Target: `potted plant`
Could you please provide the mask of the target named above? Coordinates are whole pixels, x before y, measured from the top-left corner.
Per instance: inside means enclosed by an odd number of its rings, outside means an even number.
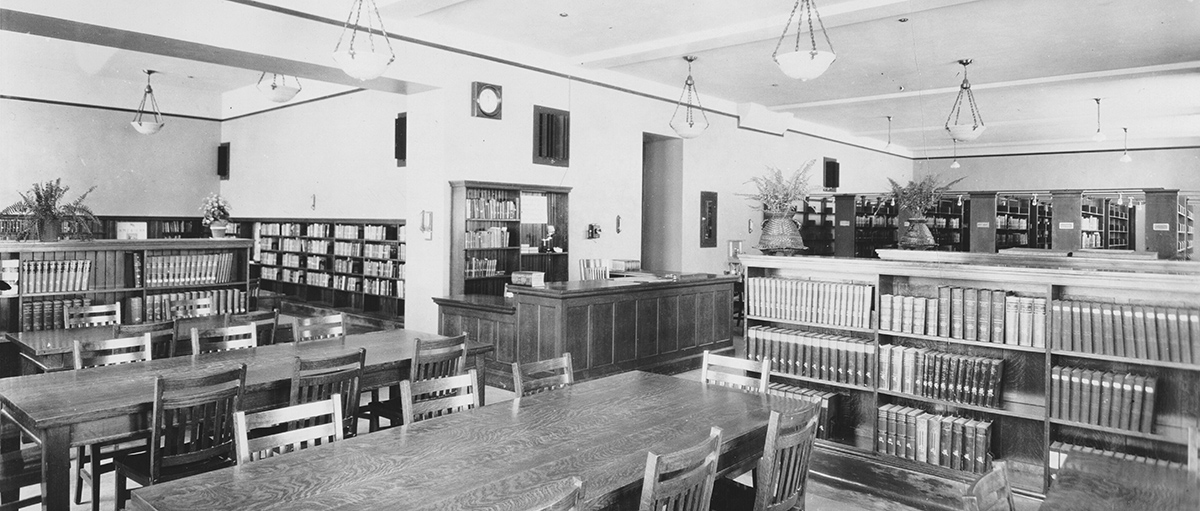
[[[22,199],[0,211],[0,215],[17,217],[17,239],[31,239],[35,237],[43,241],[57,241],[64,232],[84,238],[90,238],[93,234],[93,229],[99,227],[100,223],[88,206],[83,203],[86,198],[96,187],[94,186],[71,202],[63,203],[63,199],[69,190],[69,186],[61,185],[61,178],[43,183],[35,183],[27,193],[20,193]]]
[[[761,207],[764,212],[764,219],[759,244],[756,248],[768,255],[790,255],[805,248],[799,227],[793,219],[797,206],[801,207],[808,195],[808,184],[809,172],[815,163],[815,159],[807,162],[799,169],[793,172],[790,177],[785,177],[781,169],[768,166],[769,171],[766,175],[753,177],[749,182],[753,182],[758,188],[758,192],[753,194],[738,194],[762,206],[751,206],[756,208]]]
[[[225,235],[231,208],[226,200],[218,194],[211,194],[205,198],[199,209],[204,214],[202,224],[209,227],[213,238],[223,238]]]
[[[949,187],[965,178],[958,178],[943,184],[938,184],[936,176],[928,174],[919,181],[911,181],[903,186],[889,178],[891,192],[884,199],[892,199],[899,207],[901,216],[907,216],[907,229],[898,243],[899,248],[913,250],[928,250],[936,247],[937,243],[928,227],[925,212],[937,204]]]

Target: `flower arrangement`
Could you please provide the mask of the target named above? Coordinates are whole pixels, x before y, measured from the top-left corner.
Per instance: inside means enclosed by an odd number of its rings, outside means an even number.
[[[18,223],[17,234],[19,239],[35,237],[44,241],[57,241],[64,228],[66,232],[86,238],[93,236],[93,228],[98,228],[100,223],[88,206],[82,203],[96,187],[92,187],[74,200],[67,203],[61,202],[69,190],[69,186],[61,185],[61,178],[43,183],[35,183],[28,192],[20,193],[21,200],[1,210],[0,215],[15,216]]]
[[[805,163],[801,168],[795,171],[786,179],[781,169],[769,166],[767,175],[754,177],[748,182],[752,182],[758,187],[758,193],[752,194],[737,194],[755,202],[762,204],[762,208],[768,211],[790,211],[796,203],[800,203],[807,198],[809,190],[808,180],[810,171],[816,160],[812,159]]]
[[[884,199],[894,199],[902,211],[906,211],[915,216],[923,216],[925,212],[936,204],[950,187],[965,178],[958,178],[944,184],[938,185],[936,176],[928,174],[919,181],[911,181],[906,185],[902,186],[890,178],[888,180],[892,190]]]
[[[199,209],[203,214],[202,225],[209,226],[215,222],[224,222],[228,220],[231,208],[228,202],[218,194],[211,194],[203,200],[202,204]]]

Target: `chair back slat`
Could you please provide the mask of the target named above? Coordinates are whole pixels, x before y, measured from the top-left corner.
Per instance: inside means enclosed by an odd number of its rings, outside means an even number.
[[[295,322],[294,333],[296,342],[325,339],[345,339],[345,318],[343,312],[325,316],[300,318]]]
[[[566,479],[558,480],[528,492],[532,494],[546,493],[547,497],[541,498],[536,504],[523,508],[529,511],[582,511],[583,507],[584,491],[582,480],[577,477],[571,477]]]
[[[1189,428],[1188,433],[1188,463],[1187,467],[1190,473],[1195,477],[1200,478],[1200,424],[1197,427]]]
[[[962,500],[965,511],[1010,511],[1016,508],[1006,470],[1006,461],[995,461],[992,465],[992,470],[978,479],[966,489]]]
[[[720,428],[713,427],[708,438],[698,444],[673,452],[659,455],[652,452],[648,453],[639,507],[640,511],[655,511],[668,508],[673,511],[705,511],[709,509],[719,456],[722,443],[722,433]]]
[[[293,405],[322,400],[326,400],[335,395],[347,396],[342,400],[345,436],[354,436],[357,432],[357,419],[361,379],[365,361],[365,347],[358,350],[338,355],[316,358],[296,357],[291,382],[289,403]]]
[[[235,415],[236,443],[237,458],[239,464],[258,460],[328,442],[343,440],[343,400],[341,394],[334,394],[327,399],[292,405],[287,407],[250,414],[238,410]],[[270,433],[251,437],[255,430],[269,429]],[[285,429],[281,432],[275,431],[280,427]]]
[[[118,330],[118,336],[125,337],[136,335],[147,334],[151,335],[151,358],[155,360],[170,357],[175,337],[173,321],[163,321],[150,323],[119,325]]]
[[[242,401],[246,368],[245,363],[234,369],[179,376],[161,376],[156,377],[150,448],[151,480],[160,479],[164,469],[207,462],[216,463],[233,458],[234,452],[234,415]]]
[[[757,466],[755,480],[755,511],[786,511],[794,508],[804,500],[809,466],[819,418],[812,406],[785,413],[772,410],[768,423],[767,438],[764,447],[764,453]]]
[[[79,369],[150,360],[152,352],[151,338],[149,333],[138,336],[92,341],[82,341],[77,339],[73,341],[73,360],[75,369]]]
[[[112,304],[83,306],[71,306],[63,308],[64,320],[64,325],[67,329],[109,325],[119,325],[121,321],[121,306],[120,301]]]
[[[475,370],[471,369],[466,374],[418,381],[400,381],[401,403],[404,424],[411,424],[418,421],[479,407],[478,379]]]
[[[458,336],[441,339],[417,339],[414,356],[411,362],[409,380],[417,381],[463,374],[466,367],[466,333]]]
[[[259,346],[275,345],[275,333],[278,327],[278,309],[273,309],[270,311],[258,311],[242,314],[231,315],[230,320],[230,324],[255,324],[257,331],[257,340]]]
[[[512,363],[512,371],[514,386],[514,391],[518,391],[523,396],[566,387],[574,383],[571,354],[567,352],[560,357],[524,364]]]
[[[200,330],[196,328],[191,328],[191,349],[193,354],[199,354],[237,349],[253,348],[257,346],[256,336],[257,332],[255,325],[237,325],[225,327]]]
[[[766,394],[769,383],[769,360],[756,361],[740,358],[713,354],[706,350],[703,354],[701,370],[701,381],[710,384],[720,385],[760,394]],[[747,373],[758,373],[758,376],[747,376]]]
[[[176,300],[168,302],[168,309],[172,319],[178,318],[201,317],[214,315],[213,301],[211,297],[193,298],[192,299]]]

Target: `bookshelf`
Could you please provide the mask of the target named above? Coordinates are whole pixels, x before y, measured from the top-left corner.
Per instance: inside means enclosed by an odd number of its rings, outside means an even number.
[[[1003,256],[979,254],[975,264],[950,263],[965,257],[925,253],[910,262],[896,259],[903,251],[883,250],[883,260],[742,256],[746,271],[746,355],[771,358],[773,392],[830,392],[830,433],[817,444],[834,449],[848,448],[870,457],[951,478],[971,480],[994,460],[1007,460],[1013,486],[1029,492],[1044,493],[1067,445],[1107,451],[1153,463],[1186,463],[1187,427],[1200,423],[1200,304],[1200,267],[1190,263],[1163,263],[1150,269],[1137,261],[1116,263],[1100,276],[1084,263],[1065,262],[1042,268],[1015,265]],[[1064,367],[1080,375],[1075,386],[1062,386]]]
[[[796,219],[799,223],[803,240],[807,248],[806,255],[834,255],[835,234],[834,227],[836,221],[835,206],[835,199],[831,197],[809,197],[806,202],[806,207],[796,215]]]
[[[970,248],[969,241],[970,231],[966,224],[969,217],[969,200],[954,198],[943,198],[930,210],[925,212],[925,216],[929,219],[928,225],[938,245],[936,250],[949,251],[966,251]]]
[[[1194,251],[1195,235],[1195,203],[1186,196],[1180,194],[1178,190],[1145,190],[1145,237],[1147,250],[1158,253],[1160,259],[1190,260]]]
[[[217,308],[225,312],[244,312],[247,307],[250,241],[234,239],[207,239],[203,240],[111,240],[40,242],[0,242],[0,277],[15,288],[0,294],[0,331],[50,330],[62,328],[63,308],[72,305],[121,303],[124,323],[140,323],[164,314],[167,300],[212,296]]]
[[[569,277],[569,241],[568,237],[569,187],[471,181],[455,181],[450,183],[452,192],[450,277],[450,294],[471,294],[502,295],[514,271],[543,271],[545,282],[566,281]]]
[[[847,257],[863,258],[877,258],[875,250],[879,248],[894,248],[898,240],[898,207],[877,197],[873,202],[865,196],[858,196],[854,202],[854,236],[853,253]],[[839,253],[840,256],[846,257],[847,255]]]
[[[406,221],[397,219],[301,219],[270,218],[238,220],[243,234],[254,239],[253,259],[259,264],[262,289],[329,308],[392,317],[403,317],[404,311],[406,264]]]

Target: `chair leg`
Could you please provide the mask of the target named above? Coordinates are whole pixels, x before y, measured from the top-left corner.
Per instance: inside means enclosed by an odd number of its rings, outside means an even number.
[[[129,497],[129,493],[127,489],[125,474],[121,473],[119,470],[115,472],[115,496],[116,504],[115,508],[118,510],[123,510]]]
[[[101,448],[97,445],[89,446],[90,454],[90,473],[89,482],[91,489],[91,495],[92,511],[100,511],[100,485],[102,477],[102,472],[100,452]]]
[[[82,503],[82,495],[83,481],[82,474],[83,466],[86,461],[87,446],[81,446],[76,448],[75,484],[74,503],[78,505]]]

